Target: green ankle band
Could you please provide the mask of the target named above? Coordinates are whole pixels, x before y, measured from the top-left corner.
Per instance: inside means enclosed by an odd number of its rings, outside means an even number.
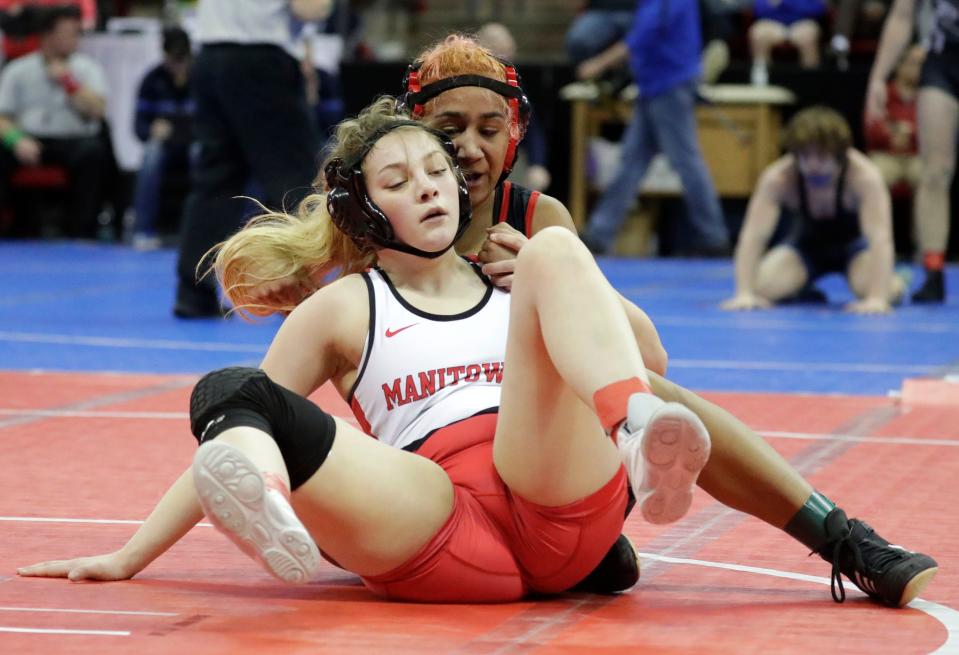
[[[799,510],[790,520],[783,530],[803,544],[812,551],[818,551],[828,540],[825,527],[825,517],[836,507],[833,502],[818,492],[814,491]]]

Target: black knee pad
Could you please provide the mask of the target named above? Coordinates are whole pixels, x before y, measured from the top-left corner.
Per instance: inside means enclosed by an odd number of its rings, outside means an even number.
[[[213,371],[202,377],[194,387],[190,400],[190,411],[191,431],[200,443],[215,436],[215,434],[206,435],[216,426],[220,426],[223,420],[218,414],[227,409],[243,408],[249,405],[240,392],[247,382],[261,378],[268,378],[262,370],[248,367],[230,367]],[[215,432],[222,432],[224,428],[218,427]]]
[[[335,435],[335,420],[309,400],[273,382],[262,370],[248,367],[231,367],[214,371],[201,378],[193,390],[190,402],[191,431],[200,443],[210,440],[229,428],[242,426],[256,428],[272,436],[280,450],[289,473],[292,489],[296,489],[312,476],[327,457]]]

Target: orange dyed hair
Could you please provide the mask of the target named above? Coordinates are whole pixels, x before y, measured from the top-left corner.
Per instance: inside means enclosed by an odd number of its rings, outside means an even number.
[[[460,33],[453,33],[424,50],[415,60],[419,63],[418,72],[419,81],[422,86],[457,75],[478,75],[506,83],[507,79],[503,63],[487,48],[483,46],[472,36]],[[502,102],[507,106],[510,126],[510,137],[517,140],[522,138],[518,117],[514,115],[504,97]],[[424,114],[430,114],[435,97],[424,105]]]
[[[455,75],[475,74],[506,82],[506,77],[503,64],[490,50],[483,46],[472,36],[460,33],[453,33],[424,50],[416,59],[419,63],[419,78],[422,86]]]

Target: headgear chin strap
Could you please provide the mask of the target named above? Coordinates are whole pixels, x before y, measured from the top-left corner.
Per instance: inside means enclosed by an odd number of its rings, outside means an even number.
[[[350,238],[360,250],[366,252],[380,248],[391,249],[426,258],[436,258],[448,251],[463,234],[471,222],[471,207],[466,182],[456,162],[455,149],[448,135],[416,121],[398,120],[371,134],[367,148],[347,162],[340,158],[335,158],[328,162],[324,170],[328,190],[327,208],[335,226]],[[458,230],[448,246],[436,251],[425,251],[397,240],[392,226],[388,218],[369,196],[361,164],[368,153],[379,140],[394,129],[405,126],[413,126],[426,131],[439,140],[452,161],[452,169],[457,179],[460,212]]]
[[[409,66],[404,77],[403,85],[405,90],[400,102],[413,117],[420,117],[423,113],[425,104],[440,94],[451,89],[467,86],[473,86],[489,89],[505,98],[510,108],[511,126],[508,145],[502,172],[498,182],[503,182],[512,170],[516,160],[518,146],[526,130],[530,117],[531,109],[529,101],[522,88],[520,77],[514,66],[506,60],[498,59],[504,68],[506,82],[480,75],[472,74],[450,76],[422,86],[419,80],[419,72],[422,62],[416,61]]]

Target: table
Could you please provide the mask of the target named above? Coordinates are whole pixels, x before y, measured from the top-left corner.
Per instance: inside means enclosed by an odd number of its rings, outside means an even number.
[[[722,197],[749,197],[762,170],[779,156],[781,120],[779,107],[795,103],[794,93],[776,86],[757,87],[746,85],[703,85],[698,89],[706,102],[698,105],[696,111],[699,141],[718,194]],[[604,124],[629,122],[637,93],[635,86],[630,87],[617,97],[601,97],[591,83],[573,83],[561,89],[561,97],[571,103],[571,136],[569,210],[577,227],[582,229],[587,219],[587,196],[589,191],[586,172],[589,139],[597,136]],[[661,195],[678,195],[681,191],[677,178],[672,181],[659,181],[652,185],[642,182],[637,192]]]

